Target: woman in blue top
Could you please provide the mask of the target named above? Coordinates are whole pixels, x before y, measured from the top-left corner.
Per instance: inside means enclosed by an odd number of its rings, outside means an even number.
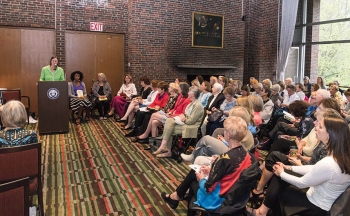
[[[213,94],[209,91],[211,91],[211,87],[209,82],[208,81],[204,81],[204,83],[203,81],[200,87],[201,92],[199,97],[198,100],[198,102],[199,100],[202,104],[204,108],[207,104],[209,97]]]
[[[69,83],[68,93],[70,98],[70,106],[75,115],[75,120],[76,124],[80,124],[80,118],[82,118],[83,111],[85,110],[86,112],[85,120],[88,122],[90,120],[90,116],[92,105],[92,104],[87,97],[86,89],[85,85],[82,81],[84,77],[82,72],[78,71],[73,71],[75,72],[72,72],[70,77],[72,81],[72,82]]]
[[[0,131],[0,147],[4,147],[19,146],[38,142],[37,136],[34,130],[25,130],[24,127],[26,123],[27,118],[27,114],[24,105],[20,102],[15,100],[11,100],[4,105],[0,107],[1,120],[5,129]]]

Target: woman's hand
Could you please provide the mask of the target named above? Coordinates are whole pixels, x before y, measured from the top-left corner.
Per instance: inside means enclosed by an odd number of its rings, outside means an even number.
[[[196,174],[195,172],[196,176],[198,183],[201,179],[205,178],[205,174],[201,171],[202,172],[196,172]]]
[[[273,167],[273,172],[278,176],[280,176],[282,172],[284,172],[285,165],[283,163],[279,162],[277,162]]]
[[[180,114],[179,116],[181,121],[184,122],[185,122],[186,118],[186,117],[184,114]]]
[[[289,162],[294,165],[301,166],[302,166],[302,164],[300,158],[299,159],[300,154],[296,154],[298,155],[298,158],[292,157],[291,157],[288,155],[287,154],[288,160]]]
[[[171,112],[167,113],[164,115],[168,118],[169,118],[173,115],[172,114]]]
[[[214,107],[210,110],[213,112],[217,111],[217,108]]]
[[[211,113],[211,111],[207,110],[206,113],[208,115],[212,114]]]
[[[203,165],[202,165],[200,169],[202,171],[200,172],[207,176],[209,175],[211,168],[209,166]]]

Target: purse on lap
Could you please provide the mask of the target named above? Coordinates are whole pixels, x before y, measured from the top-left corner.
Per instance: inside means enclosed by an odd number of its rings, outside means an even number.
[[[211,123],[215,123],[220,121],[222,116],[223,116],[223,112],[220,110],[216,110],[214,111],[209,115],[208,116],[207,121]]]

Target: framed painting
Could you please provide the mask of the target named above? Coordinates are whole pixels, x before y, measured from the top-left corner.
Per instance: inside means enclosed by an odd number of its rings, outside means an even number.
[[[192,47],[215,48],[223,48],[224,34],[224,15],[213,14],[198,12],[192,12]]]

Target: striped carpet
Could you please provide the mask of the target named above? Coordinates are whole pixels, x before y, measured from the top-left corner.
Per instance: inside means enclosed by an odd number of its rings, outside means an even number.
[[[161,191],[171,192],[177,187],[189,170],[188,166],[183,163],[179,164],[173,159],[157,159],[148,151],[144,151],[141,144],[135,144],[124,138],[124,134],[112,119],[102,121],[96,120],[78,125],[70,123],[70,132],[67,134],[45,135],[38,137],[43,144],[42,157],[43,191],[45,210],[45,215],[73,216],[80,215],[186,215],[187,202],[181,202],[176,210],[171,209],[162,200],[160,196]],[[28,127],[37,129],[37,125],[32,125]]]

